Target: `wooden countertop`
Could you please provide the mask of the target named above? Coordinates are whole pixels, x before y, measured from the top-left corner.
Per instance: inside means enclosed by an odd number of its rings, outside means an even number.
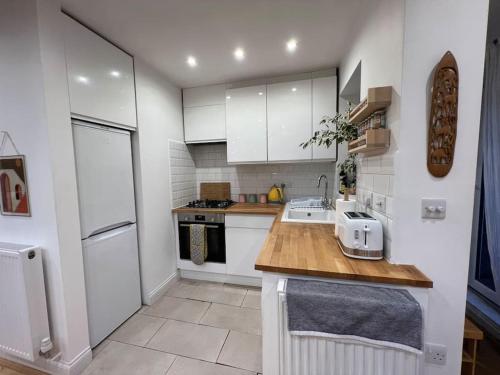
[[[433,288],[433,282],[414,266],[410,265],[401,265],[391,264],[385,260],[374,261],[349,258],[342,254],[334,234],[334,225],[320,224],[281,223],[281,211],[277,216],[263,247],[256,261],[255,269],[268,272],[313,276],[400,285],[429,288]]]
[[[347,280],[371,282],[429,288],[433,288],[433,282],[414,266],[391,264],[385,260],[373,261],[348,258],[341,251],[334,235],[334,225],[321,224],[281,223],[281,217],[284,206],[272,204],[244,203],[237,203],[226,209],[210,209],[178,208],[171,211],[176,212],[212,212],[230,214],[277,215],[273,225],[256,261],[255,269],[268,272],[332,278]]]
[[[282,210],[284,206],[279,204],[272,204],[250,203],[237,203],[225,210],[225,213],[234,214],[244,214],[267,215],[278,215]]]

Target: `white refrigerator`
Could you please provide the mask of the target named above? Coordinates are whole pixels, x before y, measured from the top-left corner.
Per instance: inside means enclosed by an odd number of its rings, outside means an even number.
[[[90,340],[91,347],[95,347],[113,331],[141,307],[140,281],[135,206],[133,172],[130,133],[127,131],[81,122],[73,120],[73,131],[78,187],[84,265]]]

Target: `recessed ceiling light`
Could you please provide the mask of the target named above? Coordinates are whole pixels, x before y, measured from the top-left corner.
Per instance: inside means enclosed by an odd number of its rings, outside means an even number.
[[[286,44],[287,50],[292,53],[296,51],[298,43],[296,39],[292,38]]]
[[[88,78],[84,76],[76,76],[76,79],[78,82],[86,84],[89,83],[89,78]]]
[[[231,99],[231,96],[227,95],[229,96],[226,96],[226,99],[229,99],[227,100]]]
[[[236,60],[240,61],[244,60],[245,56],[245,51],[240,47],[239,47],[235,49],[233,53]]]
[[[259,92],[258,95],[261,96],[263,95],[263,92]]]
[[[195,67],[197,66],[197,62],[196,58],[192,56],[188,56],[186,61],[189,66],[191,67]]]
[[[296,92],[297,90],[296,86],[295,88],[294,86],[291,90],[292,92]]]
[[[121,72],[120,72],[116,70],[112,70],[110,73],[110,75],[117,78],[121,76]]]

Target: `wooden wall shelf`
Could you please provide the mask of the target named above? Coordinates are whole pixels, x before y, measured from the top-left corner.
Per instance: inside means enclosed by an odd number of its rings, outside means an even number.
[[[369,117],[375,111],[383,109],[387,107],[391,104],[392,94],[392,86],[386,86],[380,87],[369,88],[367,97],[350,112],[349,117],[349,122],[355,124],[359,123]]]
[[[368,129],[364,135],[353,141],[349,142],[348,147],[348,153],[370,153],[376,151],[382,151],[388,149],[390,145],[390,129],[381,128],[377,129]]]

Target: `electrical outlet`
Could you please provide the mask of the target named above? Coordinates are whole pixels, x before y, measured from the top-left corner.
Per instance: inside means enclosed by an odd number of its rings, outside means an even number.
[[[446,346],[438,344],[427,343],[425,346],[425,361],[429,363],[440,365],[445,365],[447,357],[447,350]]]

